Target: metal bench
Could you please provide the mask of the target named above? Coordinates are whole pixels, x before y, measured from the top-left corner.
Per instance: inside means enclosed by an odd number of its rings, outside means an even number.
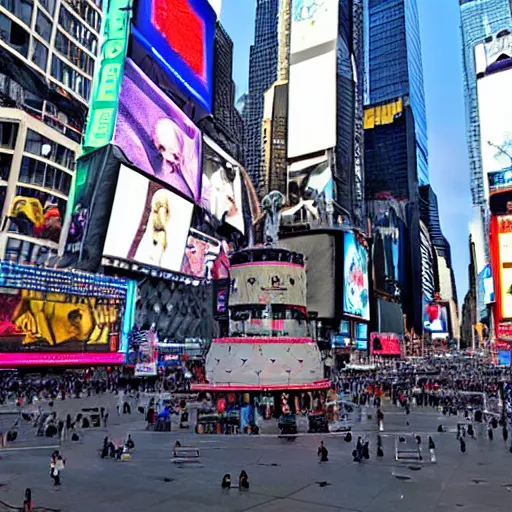
[[[171,461],[176,464],[195,463],[200,463],[200,453],[198,448],[190,447],[179,447],[173,449],[173,456]]]
[[[396,461],[401,461],[408,462],[413,461],[418,462],[423,460],[420,448],[416,441],[415,434],[401,434],[399,435],[395,435],[395,457]],[[400,438],[405,439],[405,442],[400,442]]]

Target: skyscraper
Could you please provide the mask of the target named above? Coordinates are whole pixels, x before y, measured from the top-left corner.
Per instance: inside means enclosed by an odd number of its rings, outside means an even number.
[[[249,89],[244,111],[246,150],[245,162],[248,173],[256,186],[260,175],[262,162],[262,154],[261,139],[264,101],[264,93],[277,80],[278,70],[279,36],[278,25],[278,19],[280,0],[256,0],[255,32],[254,43],[250,49],[249,76]]]
[[[481,155],[480,126],[477,91],[477,80],[474,49],[477,44],[482,43],[491,36],[504,30],[512,30],[512,21],[510,0],[459,0],[460,4],[462,40],[463,49],[464,93],[466,104],[467,138],[470,168],[470,180],[473,205],[480,211],[480,215],[484,216],[486,199],[485,197]]]
[[[367,190],[367,198],[373,198],[375,194],[384,191],[395,192],[399,197],[411,199],[416,195],[417,185],[425,185],[429,183],[428,168],[428,149],[421,49],[418,12],[416,0],[365,0],[365,106],[384,106],[402,98],[403,108],[387,120],[375,118],[374,122],[366,115],[366,127],[374,126],[365,133],[365,155]]]

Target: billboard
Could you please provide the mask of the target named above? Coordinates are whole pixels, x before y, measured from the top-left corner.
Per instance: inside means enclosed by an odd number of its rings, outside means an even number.
[[[321,0],[313,2],[306,0],[293,0],[292,5],[290,47],[288,142],[287,152],[288,158],[295,158],[330,148],[336,147],[336,84],[337,60],[336,43],[338,35],[338,0]],[[304,126],[311,127],[304,131]]]
[[[5,229],[10,232],[14,232],[19,234],[59,243],[62,230],[63,221],[67,205],[67,201],[59,197],[35,188],[18,186],[8,212],[8,221],[5,225]]]
[[[327,222],[326,215],[328,204],[332,204],[334,187],[331,167],[326,157],[320,157],[292,163],[289,168],[288,175],[288,206],[280,212],[281,222],[285,224],[297,224],[306,223],[314,225]]]
[[[396,334],[392,333],[378,333],[374,332],[370,334],[370,351],[371,355],[401,355],[400,337]]]
[[[162,268],[171,271],[180,271],[181,268],[193,210],[193,204],[155,182],[125,166],[121,165],[103,252],[104,255],[129,260]]]
[[[229,306],[235,306],[254,304],[279,304],[306,307],[306,275],[304,267],[300,265],[286,262],[255,262],[246,264],[232,265],[230,269],[231,287],[229,297]]]
[[[198,278],[217,279],[224,279],[229,277],[229,260],[225,246],[225,243],[194,229],[190,229],[186,245],[181,268],[181,272]]]
[[[347,230],[344,234],[344,277],[343,302],[344,306],[343,310],[344,314],[356,316],[364,320],[369,321],[370,317],[369,285],[369,258],[368,249],[356,238],[355,233]]]
[[[102,38],[103,42],[94,78],[89,108],[89,115],[84,136],[83,147],[84,151],[93,150],[106,145],[112,140],[118,103],[119,91],[123,74],[123,69],[128,43],[130,24],[132,0],[111,0],[103,25]]]
[[[431,303],[426,306],[424,314],[424,325],[425,329],[433,333],[439,333],[448,335],[449,331],[449,324],[448,309],[447,305],[438,303]]]
[[[217,219],[230,225],[243,234],[245,230],[244,225],[242,194],[242,185],[241,166],[210,139],[205,135],[203,147],[203,164],[202,187],[202,205]]]
[[[486,305],[489,304],[494,303],[495,299],[494,288],[494,283],[492,274],[491,265],[486,265],[482,271],[478,275],[478,279],[479,293],[483,299],[483,300]]]
[[[9,352],[58,350],[67,352],[78,351],[90,351],[113,352],[118,350],[122,305],[119,300],[80,296],[62,293],[48,293],[23,289],[3,289],[0,295],[0,350]]]
[[[496,288],[496,293],[500,297],[496,297],[499,310],[498,316],[499,320],[508,319],[512,319],[512,215],[505,215],[497,218],[497,248],[497,258],[498,262],[497,269],[499,276],[498,280],[499,284]]]
[[[200,198],[200,155],[201,137],[199,129],[193,123],[131,60],[127,58],[120,95],[114,142],[123,152],[128,161],[148,175],[153,176],[166,183],[171,187],[197,202]]]
[[[207,0],[139,0],[133,32],[135,38],[169,76],[177,88],[188,97],[192,97],[206,112],[211,112],[213,89],[214,44],[216,21],[216,14]]]
[[[359,350],[368,350],[368,324],[362,323],[355,323],[355,336],[356,348]]]
[[[478,102],[480,122],[482,166],[485,174],[484,179],[484,186],[487,198],[489,191],[489,176],[492,172],[493,180],[496,172],[509,169],[511,165],[512,151],[512,127],[510,121],[512,117],[512,101],[507,101],[503,96],[503,91],[512,90],[512,68],[484,75],[477,80],[478,92]]]

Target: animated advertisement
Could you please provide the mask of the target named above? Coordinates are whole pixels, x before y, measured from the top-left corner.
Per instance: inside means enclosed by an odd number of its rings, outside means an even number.
[[[448,310],[447,305],[438,303],[431,303],[425,308],[424,323],[424,327],[433,333],[449,333]]]
[[[371,355],[401,355],[400,339],[398,335],[394,333],[371,333],[370,338],[370,351]]]
[[[365,320],[369,321],[370,317],[369,292],[369,260],[368,249],[361,244],[356,238],[355,233],[347,231],[344,235],[344,313],[348,315],[353,315]]]

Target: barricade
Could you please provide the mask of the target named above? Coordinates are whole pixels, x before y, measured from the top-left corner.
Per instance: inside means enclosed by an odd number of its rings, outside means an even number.
[[[173,456],[171,460],[174,464],[201,463],[200,452],[198,448],[190,447],[178,447],[173,449]]]

